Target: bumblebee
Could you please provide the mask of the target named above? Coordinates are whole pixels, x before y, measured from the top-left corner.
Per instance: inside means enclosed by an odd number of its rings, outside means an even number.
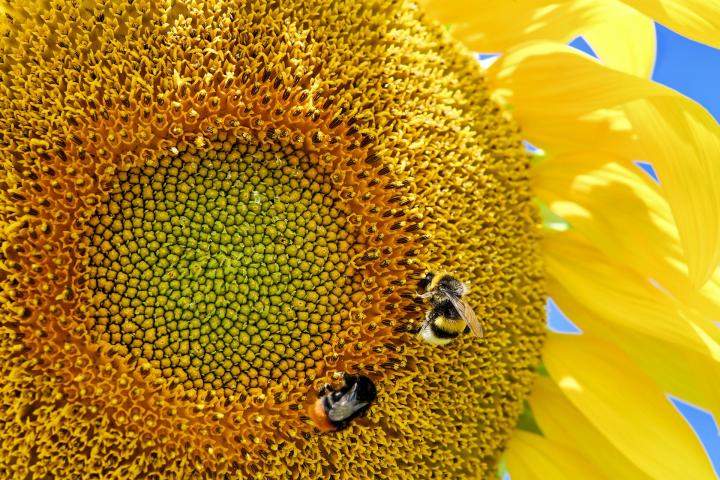
[[[337,431],[347,428],[354,419],[365,414],[370,407],[371,403],[376,399],[377,393],[376,387],[368,376],[344,373],[343,378],[343,386],[336,390],[329,384],[324,384],[318,393],[318,398],[308,409],[309,415],[321,431]]]
[[[419,296],[424,299],[429,299],[431,307],[426,314],[426,318],[417,335],[425,341],[432,344],[443,345],[449,343],[461,334],[471,332],[478,337],[483,337],[483,329],[472,308],[464,297],[469,291],[467,285],[449,274],[430,272],[419,282],[418,286],[426,291]]]

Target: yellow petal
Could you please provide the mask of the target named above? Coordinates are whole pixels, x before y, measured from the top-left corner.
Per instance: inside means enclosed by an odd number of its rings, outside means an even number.
[[[678,235],[669,206],[661,194],[658,186],[634,165],[620,165],[611,157],[590,152],[555,156],[550,155],[532,170],[534,192],[552,211],[568,222],[602,252],[622,264],[629,266],[642,275],[658,282],[683,304],[693,306],[709,319],[720,319],[720,307],[700,294],[689,282]]]
[[[659,266],[667,266],[667,262],[657,261],[668,257],[683,260],[676,229],[667,203],[660,194],[657,187],[646,181],[638,168],[617,163],[613,157],[592,152],[580,152],[556,156],[550,155],[532,170],[534,192],[557,214],[567,221],[602,251],[648,276],[657,280]],[[671,269],[673,275],[678,276],[677,270]],[[642,244],[645,248],[637,249]]]
[[[678,228],[691,279],[696,286],[702,285],[714,271],[720,259],[720,180],[720,163],[713,159],[720,149],[720,127],[702,107],[677,93],[651,81],[604,67],[589,57],[578,53],[567,46],[542,42],[534,42],[510,52],[493,65],[490,72],[499,96],[512,104],[513,112],[531,142],[553,154],[552,146],[560,146],[568,152],[578,149],[601,152],[629,160],[640,159],[652,162],[660,177],[663,194],[668,201]],[[626,112],[633,129],[624,123],[618,108]],[[587,135],[594,130],[595,138]]]
[[[544,436],[549,440],[565,447],[574,448],[581,445],[583,456],[608,478],[613,479],[631,479],[638,480],[650,478],[640,470],[631,461],[615,448],[613,444],[591,424],[569,400],[550,378],[539,377],[533,387],[530,402],[535,419]]]
[[[654,139],[643,143],[645,155],[641,158],[650,160],[658,171],[664,194],[668,200],[676,222],[689,270],[690,278],[694,285],[699,287],[706,282],[716,269],[720,258],[720,190],[720,162],[716,161],[720,149],[720,129],[706,111],[688,99],[681,101],[668,97],[658,97],[649,102],[638,102],[630,104],[626,108],[640,138]]]
[[[575,336],[550,334],[544,350],[544,358],[546,367],[565,395],[600,432],[621,452],[649,476],[655,479],[677,479],[681,478],[704,479],[714,478],[714,472],[701,445],[690,428],[675,410],[658,385],[653,382],[619,349],[612,344],[592,337],[586,334]]]
[[[623,65],[641,72],[649,59],[651,68],[654,55],[654,29],[651,33],[646,26],[652,22],[635,10],[616,0],[577,0],[569,1],[547,0],[487,0],[470,4],[465,0],[428,0],[423,3],[428,14],[442,23],[451,25],[453,35],[475,51],[501,53],[518,44],[533,40],[552,40],[566,43],[581,34],[589,34],[595,39],[599,50],[614,57],[612,65]],[[613,24],[622,29],[623,35],[611,35],[615,41],[622,39],[626,45],[612,44],[605,38],[605,33],[613,32]],[[647,49],[651,41],[653,48]]]
[[[508,470],[513,480],[554,480],[601,479],[605,478],[592,463],[587,460],[576,450],[537,435],[518,430],[514,432],[506,450]]]
[[[638,331],[612,321],[589,310],[561,285],[551,279],[548,283],[548,291],[559,307],[574,323],[586,333],[613,343],[623,350],[642,370],[658,384],[663,391],[690,402],[707,410],[720,417],[720,359],[717,343],[710,339],[707,352],[700,352]],[[693,328],[691,323],[688,328]]]
[[[703,297],[714,305],[720,308],[720,267],[713,275],[713,276],[703,287],[699,292]],[[716,320],[720,319],[720,315],[714,317],[715,321]]]
[[[656,45],[656,36],[654,22],[649,18],[633,9],[618,3],[615,7],[615,15],[607,21],[593,25],[582,31],[583,36],[604,64],[612,68],[642,77],[649,78],[652,73],[655,61]],[[621,36],[617,34],[623,32]]]
[[[639,11],[681,34],[695,40],[715,47],[720,49],[720,3],[716,0],[624,0],[625,3],[635,8]]]
[[[712,321],[699,315],[651,284],[647,278],[641,276],[626,266],[613,261],[601,253],[574,231],[558,234],[548,234],[542,241],[548,276],[559,284],[589,311],[600,317],[609,325],[616,325],[630,329],[643,335],[654,337],[674,345],[678,345],[705,355],[714,354],[692,326],[697,325],[716,340],[720,339],[720,333]]]

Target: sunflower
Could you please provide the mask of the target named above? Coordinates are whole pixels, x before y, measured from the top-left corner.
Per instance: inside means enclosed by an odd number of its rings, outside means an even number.
[[[710,478],[713,471],[692,433],[665,398],[666,392],[715,412],[720,396],[716,379],[718,276],[712,275],[720,255],[720,169],[709,155],[719,150],[720,128],[700,106],[646,79],[653,62],[652,18],[716,46],[720,9],[709,2],[489,1],[470,9],[458,2],[275,2],[112,0],[94,2],[54,1],[1,3],[0,194],[0,406],[0,475],[4,478],[492,478],[506,461],[514,478]],[[417,286],[428,271],[449,271],[471,286],[466,299],[483,323],[484,338],[462,337],[443,348],[425,344],[414,335],[427,314]],[[336,384],[344,372],[371,377],[379,393],[368,414],[340,432],[321,433],[306,413],[322,383]],[[544,307],[548,293],[584,331],[578,336],[546,334]],[[604,65],[563,45],[579,33],[585,33]],[[504,54],[489,71],[482,70],[467,48]],[[635,168],[634,160],[653,162],[662,185],[658,187]],[[523,138],[544,149],[542,157],[526,153]],[[616,28],[631,36],[630,45],[617,42]]]

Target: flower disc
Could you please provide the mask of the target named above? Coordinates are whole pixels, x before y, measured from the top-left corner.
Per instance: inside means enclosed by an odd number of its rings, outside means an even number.
[[[333,337],[353,326],[349,314],[353,286],[363,282],[345,260],[359,254],[346,213],[334,206],[339,202],[328,172],[322,172],[301,152],[286,157],[225,139],[217,148],[187,151],[162,158],[157,167],[134,168],[119,175],[119,190],[112,193],[89,224],[93,227],[92,286],[102,299],[94,317],[95,340],[111,344],[120,352],[148,362],[174,385],[182,385],[185,391],[202,390],[247,395],[248,389],[315,377],[324,358],[332,356]]]
[[[2,249],[0,276],[3,294],[0,401],[3,407],[0,471],[12,476],[187,478],[459,478],[491,475],[523,404],[542,345],[544,292],[537,248],[537,218],[530,200],[529,165],[516,128],[489,99],[479,67],[410,3],[374,2],[170,2],[116,0],[93,7],[55,0],[47,7],[3,6],[1,74],[5,92],[0,107]],[[414,335],[429,307],[418,298],[417,283],[428,270],[448,270],[471,286],[467,299],[485,326],[484,338],[463,337],[443,348],[424,344]],[[359,372],[373,379],[380,394],[367,415],[342,432],[321,435],[304,413],[322,382],[336,383],[341,372]]]

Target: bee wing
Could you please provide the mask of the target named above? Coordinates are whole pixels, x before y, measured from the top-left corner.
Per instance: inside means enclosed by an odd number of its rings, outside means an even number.
[[[352,399],[344,399],[334,404],[328,413],[328,416],[331,421],[339,422],[350,418],[369,404],[368,402],[362,402]]]
[[[464,299],[451,295],[447,295],[447,297],[462,318],[470,328],[471,332],[478,337],[483,337],[483,329],[473,309]]]

